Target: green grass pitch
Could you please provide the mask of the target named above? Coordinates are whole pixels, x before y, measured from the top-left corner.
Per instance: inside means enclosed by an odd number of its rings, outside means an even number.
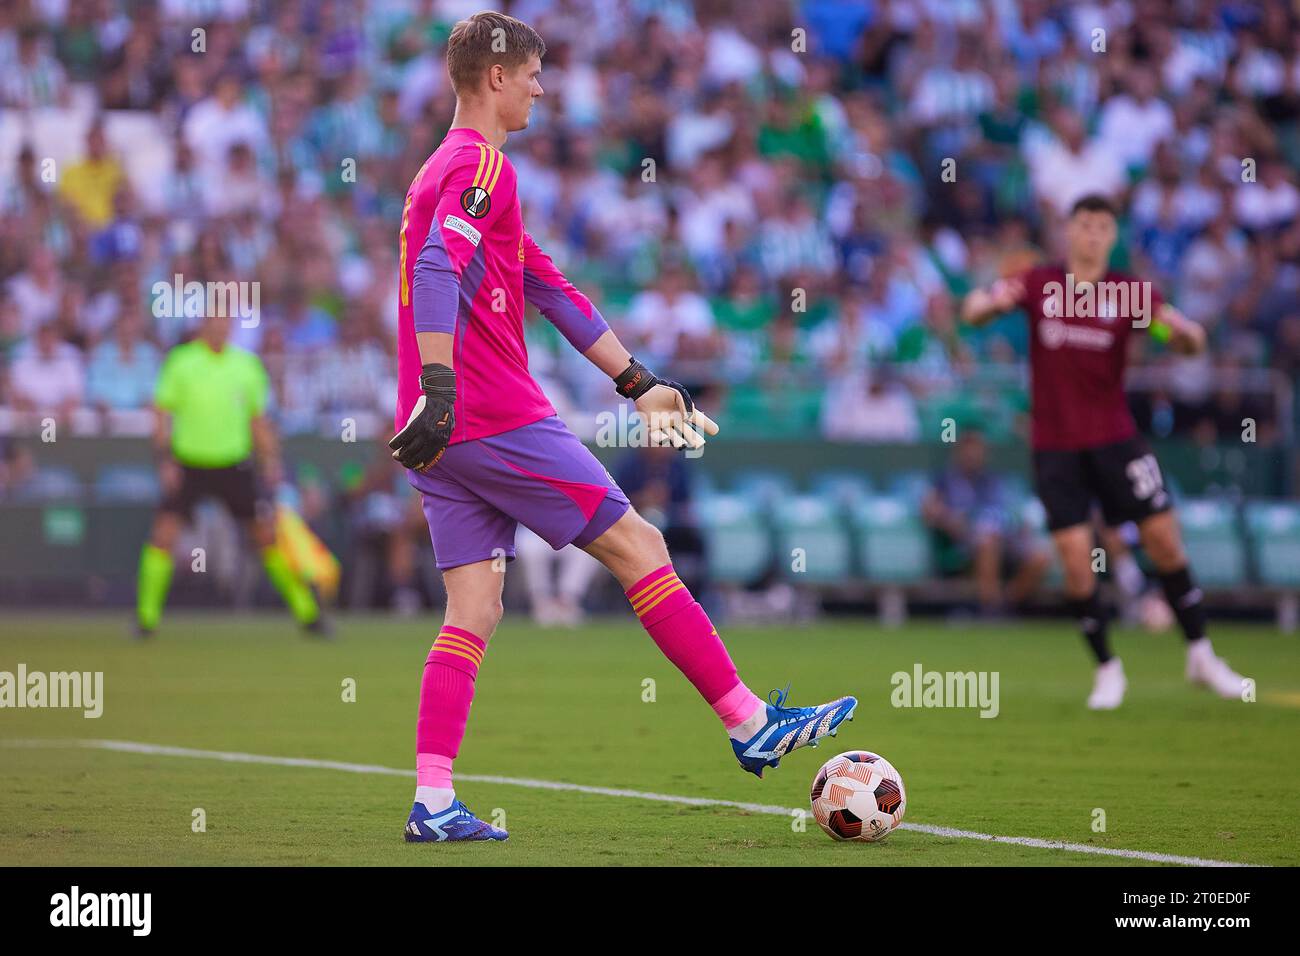
[[[1300,662],[1295,639],[1263,627],[1218,627],[1218,651],[1259,683],[1257,702],[1224,702],[1184,684],[1181,640],[1120,630],[1114,635],[1131,683],[1121,711],[1099,715],[1083,709],[1091,672],[1082,644],[1067,622],[964,628],[918,622],[892,632],[866,622],[721,629],[746,681],[759,693],[792,680],[791,703],[809,704],[850,692],[861,699],[856,720],[821,748],[796,751],[760,781],[740,771],[711,712],[631,620],[598,621],[575,630],[541,630],[510,616],[490,643],[457,772],[807,808],[808,785],[821,762],[843,749],[874,749],[899,767],[909,791],[906,821],[1009,836],[1257,864],[1300,864]],[[331,645],[302,640],[283,615],[170,615],[151,644],[130,643],[121,617],[0,616],[0,671],[104,671],[104,714],[96,720],[68,710],[0,709],[0,861],[11,864],[110,865],[178,864],[471,865],[475,864],[1114,865],[1126,859],[900,830],[878,845],[834,843],[810,819],[801,833],[793,816],[462,780],[457,793],[482,816],[501,810],[512,836],[506,844],[408,845],[401,840],[414,777],[61,746],[57,742],[91,738],[398,768],[412,768],[418,681],[438,619],[344,618]],[[983,720],[975,710],[893,708],[890,675],[919,663],[927,670],[999,672],[1000,714]],[[206,832],[192,831],[194,809],[205,812]],[[1105,811],[1105,832],[1093,831],[1095,807]],[[355,680],[356,702],[342,700],[347,678]]]

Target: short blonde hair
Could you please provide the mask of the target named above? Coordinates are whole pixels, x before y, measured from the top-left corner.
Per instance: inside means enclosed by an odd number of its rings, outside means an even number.
[[[516,67],[528,61],[531,56],[543,57],[547,48],[539,34],[527,24],[510,16],[492,11],[484,11],[458,22],[450,34],[447,47],[447,68],[453,88],[458,96],[474,92],[484,72],[493,65],[498,64],[507,67]]]

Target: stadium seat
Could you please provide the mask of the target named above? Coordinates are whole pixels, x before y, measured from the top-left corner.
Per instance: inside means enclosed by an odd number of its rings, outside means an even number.
[[[732,491],[752,501],[765,512],[770,512],[779,501],[794,495],[794,485],[789,476],[780,472],[764,470],[751,470],[741,474],[733,480]]]
[[[794,584],[825,584],[843,581],[852,575],[852,546],[847,527],[840,518],[840,509],[830,500],[810,495],[804,495],[782,500],[774,510],[778,565],[781,575]]]
[[[108,465],[101,469],[95,480],[94,493],[97,500],[102,503],[147,503],[157,500],[160,490],[156,474],[152,467],[133,465]]]
[[[899,496],[875,496],[853,509],[851,522],[857,543],[861,571],[870,581],[900,584],[923,580],[932,574],[932,563],[929,533],[922,521],[916,505]]]
[[[1208,587],[1235,587],[1246,583],[1248,577],[1245,543],[1239,531],[1233,506],[1226,502],[1212,499],[1188,498],[1179,505],[1179,516],[1187,555],[1199,581]]]
[[[1289,502],[1252,502],[1245,506],[1244,513],[1257,577],[1260,583],[1272,587],[1300,588],[1300,505]]]
[[[761,578],[769,569],[773,554],[770,530],[760,509],[753,499],[737,494],[716,494],[700,499],[696,511],[708,545],[708,563],[710,575],[715,582],[722,584],[747,585]]]
[[[911,505],[919,508],[919,504],[933,485],[933,481],[931,477],[923,472],[915,471],[906,471],[893,476],[887,485],[887,489],[890,496],[899,498]]]
[[[850,511],[860,503],[868,499],[872,493],[872,484],[866,476],[857,472],[834,471],[820,473],[814,479],[811,486],[813,492],[839,509]]]

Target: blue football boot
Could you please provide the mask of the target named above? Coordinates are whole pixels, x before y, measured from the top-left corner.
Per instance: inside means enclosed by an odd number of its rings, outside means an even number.
[[[765,767],[777,767],[781,758],[791,751],[807,745],[816,746],[822,736],[836,736],[840,723],[852,719],[858,700],[849,695],[818,706],[799,708],[784,706],[789,689],[788,684],[784,691],[773,690],[769,695],[767,709],[767,723],[752,737],[744,742],[733,739],[731,743],[736,757],[743,769],[761,778]]]
[[[415,802],[405,828],[404,837],[407,842],[441,842],[493,840],[504,841],[509,837],[506,831],[480,820],[460,801],[456,800],[449,807],[437,812],[430,812],[422,802]]]

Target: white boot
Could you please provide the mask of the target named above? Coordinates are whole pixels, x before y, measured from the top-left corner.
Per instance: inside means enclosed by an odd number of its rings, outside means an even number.
[[[1189,644],[1187,650],[1186,678],[1193,684],[1206,687],[1222,698],[1227,699],[1241,699],[1245,678],[1231,669],[1225,661],[1216,655],[1208,638],[1202,638]]]
[[[1111,710],[1117,708],[1123,701],[1127,683],[1120,658],[1113,658],[1096,668],[1093,689],[1087,701],[1087,707],[1092,710]]]

